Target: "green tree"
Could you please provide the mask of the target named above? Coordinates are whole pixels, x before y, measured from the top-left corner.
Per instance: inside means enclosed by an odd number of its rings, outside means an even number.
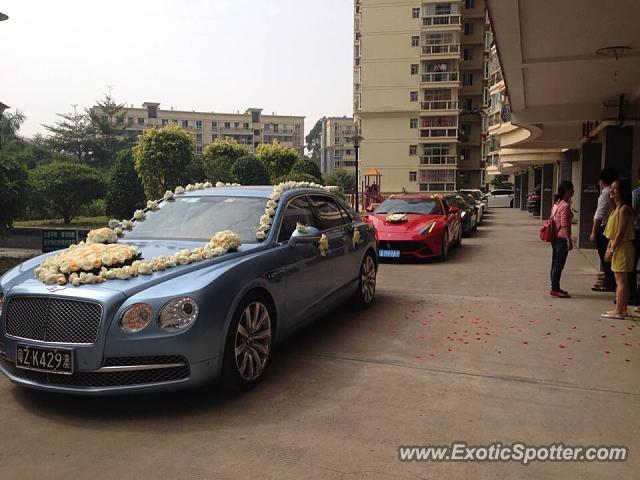
[[[126,116],[127,112],[125,103],[121,103],[115,100],[110,93],[107,93],[102,100],[97,101],[97,105],[86,111],[89,127],[90,139],[93,149],[93,162],[98,166],[107,167],[113,164],[119,151],[134,145],[136,139],[134,133],[127,130]]]
[[[323,182],[317,178],[311,175],[304,173],[295,173],[291,172],[276,178],[273,182],[274,185],[284,182],[290,181],[303,182],[312,182],[316,183],[323,184]]]
[[[129,218],[136,209],[142,208],[145,204],[145,195],[144,191],[134,167],[134,163],[131,149],[125,149],[118,152],[114,162],[110,169],[107,182],[107,187],[105,199],[107,213],[116,218]]]
[[[48,164],[42,164],[33,169],[33,180],[37,195],[42,199],[46,207],[56,214],[64,219],[64,223],[69,223],[78,213],[81,207],[85,204],[103,196],[105,184],[99,171],[90,166],[67,161],[55,161]]]
[[[172,190],[179,185],[184,185],[193,181],[192,177],[194,161],[194,141],[192,135],[174,124],[161,128],[151,128],[144,131],[139,137],[139,144],[132,148],[135,168],[147,198],[152,199],[160,198],[168,190]]]
[[[11,155],[7,152],[0,150],[0,237],[4,236],[13,225],[13,221],[20,216],[26,206],[28,181],[26,168]]]
[[[206,178],[213,183],[218,182],[230,183],[234,181],[232,172],[232,168],[235,162],[240,158],[247,156],[249,152],[247,147],[230,138],[226,138],[221,140],[216,140],[208,144],[205,148],[203,154],[203,165]]]
[[[321,143],[322,125],[323,119],[319,119],[309,133],[305,138],[306,146],[308,152],[310,156],[309,157],[315,164],[319,166],[321,161]]]
[[[332,172],[324,177],[324,181],[325,185],[339,186],[345,191],[353,190],[356,186],[356,181],[355,174],[350,173],[345,170],[341,169],[337,169]]]
[[[238,159],[233,165],[231,169],[231,173],[234,181],[243,185],[270,185],[270,179],[268,173],[264,164],[251,155],[246,156]]]
[[[322,175],[319,167],[311,160],[307,158],[301,158],[296,161],[290,171],[291,174],[298,173],[305,173],[310,175],[316,178],[316,183],[321,183],[322,179]]]
[[[256,152],[256,156],[266,167],[271,179],[278,178],[288,173],[299,158],[298,151],[294,148],[285,146],[275,141],[271,144],[262,144],[257,147]]]
[[[4,112],[0,117],[0,148],[2,148],[2,141],[6,143],[11,140],[16,138],[21,125],[26,119],[25,115],[20,112],[16,109],[14,113],[8,112]]]
[[[62,154],[76,161],[89,163],[93,161],[94,144],[92,130],[88,117],[85,113],[79,113],[74,105],[74,112],[65,114],[57,114],[60,119],[53,125],[43,125],[49,132],[49,142],[53,149]]]

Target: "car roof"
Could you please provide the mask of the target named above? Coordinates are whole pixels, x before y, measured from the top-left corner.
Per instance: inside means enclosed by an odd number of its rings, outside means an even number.
[[[208,188],[186,192],[182,195],[191,197],[208,196],[226,196],[267,198],[272,194],[274,186],[270,185],[265,186],[228,186]],[[297,188],[283,192],[282,196],[288,196],[293,192],[298,193],[302,192],[311,193],[318,193],[331,194],[331,192],[312,188]]]
[[[425,200],[429,199],[434,200],[440,198],[439,196],[432,194],[394,194],[387,198],[390,199],[425,199]]]

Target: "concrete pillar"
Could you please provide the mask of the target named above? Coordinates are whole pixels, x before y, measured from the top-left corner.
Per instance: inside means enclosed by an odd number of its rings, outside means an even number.
[[[541,170],[541,207],[540,218],[544,220],[549,219],[553,203],[554,185],[553,179],[554,175],[554,164],[544,164]]]
[[[577,162],[579,159],[579,151],[575,149],[565,151],[559,166],[559,182],[566,181],[572,181],[572,174],[573,162]]]
[[[520,174],[516,174],[514,180],[515,184],[514,195],[514,208],[520,208],[521,204],[521,176]]]
[[[580,152],[581,168],[581,185],[575,187],[580,189],[580,203],[576,209],[580,212],[579,223],[579,232],[577,239],[579,248],[595,248],[595,244],[589,240],[592,227],[593,218],[597,205],[597,199],[600,192],[598,183],[602,157],[602,143],[584,143]]]
[[[633,131],[633,126],[627,126],[623,127],[615,126],[607,126],[604,137],[604,166],[614,168],[617,172],[619,177],[631,180],[633,186],[633,180],[635,180],[635,176],[632,172]]]
[[[529,175],[528,171],[524,172],[521,176],[521,202],[520,209],[522,210],[526,210],[526,198],[528,194],[529,190]]]

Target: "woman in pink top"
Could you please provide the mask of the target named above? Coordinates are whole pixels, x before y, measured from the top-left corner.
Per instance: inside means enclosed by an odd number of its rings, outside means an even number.
[[[571,228],[572,214],[570,202],[574,192],[574,187],[571,181],[564,181],[559,184],[557,193],[554,197],[555,202],[552,210],[551,215],[556,227],[556,235],[551,243],[553,252],[552,254],[551,275],[551,288],[550,295],[559,298],[570,298],[569,294],[560,288],[560,282],[562,271],[564,268],[569,251],[573,249],[571,237]]]

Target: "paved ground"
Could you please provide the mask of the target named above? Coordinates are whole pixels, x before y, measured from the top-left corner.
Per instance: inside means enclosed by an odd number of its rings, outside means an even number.
[[[347,311],[336,313],[281,346],[268,377],[254,392],[233,397],[202,391],[159,396],[102,399],[70,398],[22,390],[0,379],[0,469],[3,478],[96,478],[335,479],[502,478],[569,479],[638,478],[640,439],[640,329],[634,322],[601,320],[599,314],[611,306],[611,294],[595,294],[588,290],[594,279],[592,254],[571,252],[563,286],[575,295],[573,300],[551,299],[548,295],[549,246],[536,239],[538,223],[519,211],[495,209],[477,234],[444,264],[384,265],[380,268],[378,297],[375,306],[364,314]],[[625,464],[505,464],[399,463],[396,447],[403,444],[445,444],[461,439],[472,444],[523,441],[533,444],[613,444],[630,446],[632,458]]]

